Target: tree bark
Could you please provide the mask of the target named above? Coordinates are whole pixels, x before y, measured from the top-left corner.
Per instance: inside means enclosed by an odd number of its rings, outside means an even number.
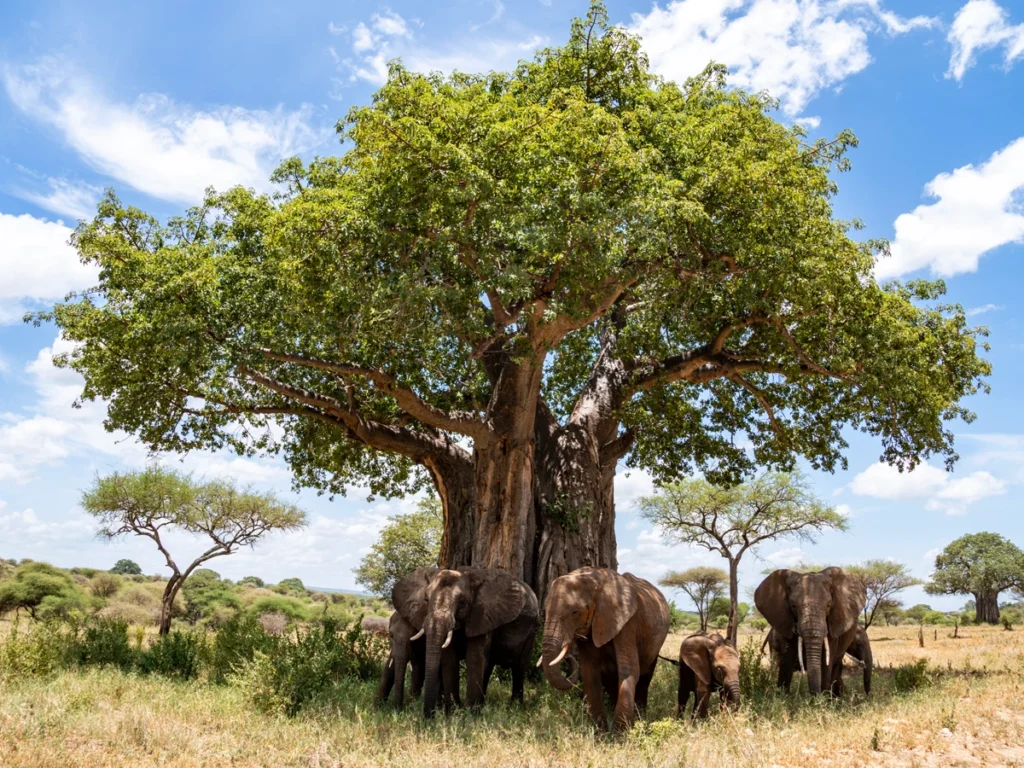
[[[169,634],[171,626],[173,602],[178,592],[183,581],[182,577],[175,572],[169,579],[163,594],[161,604],[161,612],[159,624],[159,634],[164,635]]]
[[[998,592],[992,591],[974,593],[976,608],[976,621],[979,623],[998,624],[1000,619],[1000,613],[998,603]]]
[[[738,558],[729,557],[729,590],[730,608],[727,635],[727,642],[735,648],[738,642]]]

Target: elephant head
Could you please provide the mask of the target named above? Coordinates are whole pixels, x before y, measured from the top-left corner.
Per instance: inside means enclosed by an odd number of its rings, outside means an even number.
[[[788,643],[796,639],[798,649],[805,660],[810,691],[815,694],[822,691],[822,653],[830,638],[837,638],[852,630],[866,601],[866,594],[862,583],[839,568],[829,567],[820,572],[804,574],[786,569],[778,569],[764,579],[755,592],[755,605],[781,639]]]
[[[400,612],[418,617],[426,639],[426,673],[424,683],[424,715],[431,718],[436,707],[442,651],[450,646],[455,632],[462,632],[466,638],[478,637],[514,620],[522,610],[527,598],[527,588],[517,579],[504,571],[486,568],[466,567],[456,570],[438,570],[433,578],[419,590],[413,590],[407,595],[396,595],[396,606]],[[397,600],[403,598],[407,608],[403,609]]]
[[[556,688],[567,691],[573,684],[561,673],[560,664],[576,639],[590,636],[596,647],[601,647],[613,639],[637,611],[639,603],[632,584],[623,576],[609,569],[585,567],[551,581],[545,603],[545,624],[542,645],[542,660],[547,679]]]
[[[695,634],[684,639],[680,647],[680,662],[690,668],[705,687],[711,689],[713,680],[723,687],[726,700],[731,708],[735,710],[740,706],[740,685],[739,681],[740,661],[738,652],[720,634]]]

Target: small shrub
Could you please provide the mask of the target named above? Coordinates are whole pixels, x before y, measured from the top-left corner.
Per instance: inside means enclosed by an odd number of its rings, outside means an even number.
[[[126,671],[133,665],[134,655],[129,643],[127,622],[119,619],[95,618],[87,623],[76,645],[76,661],[79,665],[92,666],[114,666]]]
[[[201,667],[202,657],[206,651],[206,642],[202,635],[192,632],[172,632],[166,635],[162,635],[146,650],[139,655],[138,669],[145,674],[156,674],[188,680],[197,677]]]
[[[741,697],[759,696],[774,689],[775,681],[771,665],[762,665],[762,656],[759,643],[752,638],[748,638],[748,642],[739,648],[740,664],[740,677]]]
[[[59,622],[44,622],[34,623],[31,630],[24,630],[16,617],[7,635],[0,643],[0,678],[41,677],[46,677],[54,674],[66,667],[72,654],[73,641],[67,626]]]
[[[284,634],[289,622],[287,616],[278,612],[268,612],[259,616],[258,620],[261,626],[266,633],[271,636],[278,637]]]
[[[275,595],[268,597],[262,597],[254,601],[250,606],[249,611],[256,616],[271,612],[283,614],[291,621],[305,621],[308,617],[306,604],[297,599],[281,595]]]
[[[893,679],[893,690],[898,693],[908,693],[926,687],[931,684],[931,676],[929,672],[927,659],[919,658],[914,663],[902,665],[896,669]]]
[[[1012,631],[1014,623],[1010,616],[1003,616],[1001,619],[1001,623],[1005,631]]]
[[[116,575],[105,572],[98,572],[90,578],[89,585],[89,589],[93,596],[106,599],[111,597],[117,593],[121,586],[121,579]]]
[[[386,644],[382,639],[364,633],[358,623],[345,632],[334,619],[319,619],[293,643],[285,640],[275,643],[271,653],[256,652],[252,661],[241,668],[233,678],[256,708],[262,711],[279,711],[291,716],[325,698],[347,678],[367,679],[379,674],[382,651],[386,652]]]
[[[113,604],[109,604],[98,611],[96,615],[100,618],[121,620],[131,625],[140,627],[154,624],[154,614],[153,609],[130,604],[118,602]]]
[[[210,651],[210,677],[214,682],[223,683],[239,668],[253,660],[257,652],[271,653],[275,640],[265,629],[262,620],[249,615],[239,614],[232,618],[219,629],[214,637]],[[286,621],[282,615],[282,628],[286,625]]]

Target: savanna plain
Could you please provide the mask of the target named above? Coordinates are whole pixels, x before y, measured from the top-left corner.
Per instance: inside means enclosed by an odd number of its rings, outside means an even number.
[[[258,712],[238,687],[199,680],[184,682],[108,669],[66,670],[42,678],[0,674],[0,766],[385,766],[683,766],[1024,766],[1024,632],[994,627],[962,626],[954,639],[952,627],[923,627],[924,647],[919,647],[918,626],[873,627],[870,631],[876,666],[871,697],[864,696],[860,668],[848,662],[845,672],[846,694],[836,703],[808,697],[805,680],[799,675],[789,696],[775,690],[767,659],[757,660],[762,635],[752,631],[739,638],[745,663],[743,707],[735,714],[717,712],[704,724],[674,719],[676,668],[660,663],[646,717],[627,735],[609,736],[594,732],[580,698],[555,691],[539,680],[528,684],[525,706],[508,705],[509,681],[497,677],[481,712],[455,711],[425,723],[415,702],[401,712],[374,706],[375,682],[342,682],[320,706],[294,717]],[[663,654],[675,656],[682,635],[669,635]]]

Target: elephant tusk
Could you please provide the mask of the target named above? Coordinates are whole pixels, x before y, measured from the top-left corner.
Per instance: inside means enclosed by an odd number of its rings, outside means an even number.
[[[421,628],[417,633],[410,638],[410,641],[414,641],[420,639],[425,633],[425,629]]]
[[[826,637],[825,646],[825,663],[827,668],[830,668],[830,656],[829,643]]]
[[[453,630],[449,630],[445,640],[441,647],[443,649],[447,648],[451,642],[453,634]]]
[[[560,653],[550,662],[549,662],[548,666],[555,666],[559,664],[565,657],[567,653],[569,646],[569,642],[566,642],[563,646]]]
[[[540,657],[539,657],[537,662],[535,667],[540,668],[543,664],[543,656],[542,656]]]
[[[394,662],[393,657],[389,657],[387,666],[388,666],[389,670],[392,667]]]
[[[802,636],[798,636],[798,653],[799,667],[800,671],[805,669],[803,649],[803,641]]]

